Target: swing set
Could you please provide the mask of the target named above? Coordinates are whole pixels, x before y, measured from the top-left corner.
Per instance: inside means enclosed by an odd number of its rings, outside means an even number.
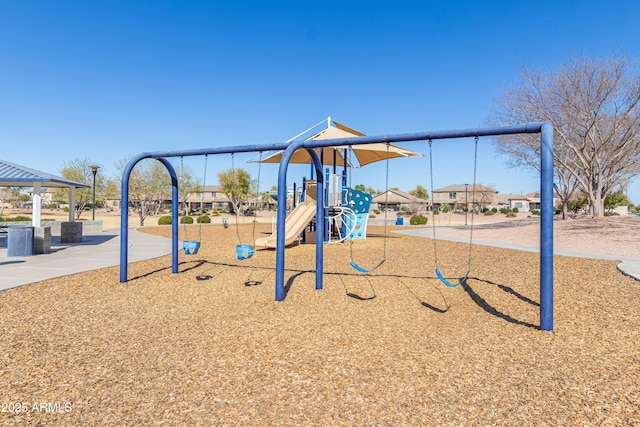
[[[287,172],[290,160],[296,150],[302,149],[308,152],[312,160],[317,176],[318,197],[317,204],[317,214],[319,218],[324,218],[324,202],[323,197],[324,179],[322,171],[322,163],[315,149],[326,147],[363,145],[377,143],[411,142],[474,137],[522,134],[540,134],[541,169],[540,270],[540,329],[549,331],[553,329],[553,137],[554,130],[551,122],[535,122],[530,123],[493,127],[419,132],[318,140],[311,140],[255,145],[217,147],[211,148],[142,153],[132,158],[123,171],[121,186],[120,263],[120,282],[127,282],[129,245],[128,238],[129,182],[132,171],[136,164],[145,158],[152,158],[161,162],[170,174],[172,185],[172,229],[171,233],[172,257],[172,273],[179,274],[178,249],[178,181],[174,167],[167,159],[173,157],[258,152],[279,151],[283,150],[278,173],[278,200],[286,200]],[[284,203],[279,203],[277,207],[277,228],[275,294],[276,301],[283,301],[285,294],[285,231],[286,207]],[[323,227],[318,227],[316,235],[316,289],[323,289]],[[386,246],[380,264],[386,260]],[[373,271],[377,266],[368,269],[360,266],[362,270]],[[468,277],[468,273],[458,282],[462,283]],[[358,266],[351,255],[351,261]],[[437,247],[433,248],[437,256]],[[440,272],[440,265],[435,266]]]
[[[239,210],[236,206],[235,212],[236,218],[235,217],[236,244],[235,249],[236,255],[239,260],[246,260],[252,257],[255,253],[255,245],[251,244],[245,244],[241,242],[239,223],[240,217]],[[183,250],[185,255],[196,255],[201,247],[201,230],[203,221],[199,221],[198,228],[198,236],[197,240],[190,240],[188,237],[187,223],[183,223],[185,239],[183,242]],[[231,153],[232,177],[233,186],[231,198],[234,199],[234,203],[237,207],[237,200],[236,195],[238,192],[237,187],[235,162],[234,161],[234,153]],[[202,197],[204,198],[207,175],[208,154],[205,154],[204,169],[202,189]],[[261,163],[259,163],[258,170],[257,186],[256,195],[260,194]],[[254,214],[252,225],[251,242],[255,242],[255,228],[257,220]],[[183,160],[181,156],[181,177],[184,178],[184,169]],[[228,228],[228,222],[224,218],[222,224],[224,228]],[[260,152],[260,160],[262,160],[262,152]]]

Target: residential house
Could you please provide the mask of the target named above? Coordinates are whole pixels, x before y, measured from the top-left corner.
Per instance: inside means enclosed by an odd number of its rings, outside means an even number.
[[[506,208],[511,209],[516,208],[521,212],[530,212],[534,210],[541,210],[541,193],[537,191],[523,195],[512,194],[498,195],[498,208]],[[554,206],[558,201],[559,197],[554,193]]]
[[[189,211],[194,211],[198,210],[203,211],[210,211],[214,210],[219,211],[231,211],[233,208],[231,202],[223,192],[221,186],[217,185],[205,185],[203,189],[205,191],[191,194],[186,201],[187,207]]]
[[[529,200],[527,196],[520,195],[516,194],[499,194],[497,200],[497,209],[512,209],[516,207],[521,211],[525,212],[529,212]]]
[[[434,209],[439,209],[442,205],[447,204],[455,210],[469,211],[473,206],[475,200],[475,205],[477,209],[481,209],[496,206],[498,201],[498,190],[477,184],[476,183],[474,192],[474,184],[454,184],[433,190],[431,201]]]
[[[399,190],[390,189],[385,192],[379,194],[372,198],[372,203],[377,205],[381,210],[386,208],[397,212],[403,208],[415,213],[426,210],[426,207],[429,201]]]

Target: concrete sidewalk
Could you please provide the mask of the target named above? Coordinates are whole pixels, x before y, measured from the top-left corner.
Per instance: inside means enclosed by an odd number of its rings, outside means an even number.
[[[24,257],[7,257],[7,248],[0,248],[0,290],[10,289],[22,285],[40,281],[55,277],[112,266],[119,265],[120,259],[120,242],[119,229],[110,229],[97,234],[83,235],[83,242],[74,244],[60,243],[60,236],[53,236],[51,246],[51,253]],[[129,231],[129,249],[128,256],[129,262],[141,261],[165,255],[171,253],[171,239],[143,233],[132,227]]]
[[[613,255],[561,250],[554,250],[554,255],[558,255],[585,258],[613,260],[621,262],[616,266],[622,273],[639,281],[640,281],[640,259],[622,257]],[[533,252],[539,252],[539,247],[486,241],[479,241],[474,239],[472,244],[477,245],[490,246],[508,249]],[[426,238],[432,238],[433,236],[431,229],[421,228],[409,228],[405,230],[395,230],[394,233],[402,234]],[[468,239],[453,237],[439,236],[437,240],[443,240],[464,243],[469,243]]]

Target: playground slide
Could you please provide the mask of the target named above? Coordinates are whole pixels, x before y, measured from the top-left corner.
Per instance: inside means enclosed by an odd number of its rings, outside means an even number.
[[[285,246],[292,245],[304,229],[313,218],[316,212],[316,200],[310,200],[300,204],[290,213],[285,222]],[[255,241],[256,248],[276,248],[277,233],[273,233],[271,236],[260,238]]]

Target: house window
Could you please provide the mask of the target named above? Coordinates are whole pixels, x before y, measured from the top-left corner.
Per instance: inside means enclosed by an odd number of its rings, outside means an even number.
[[[521,202],[515,202],[515,207],[519,209],[522,209],[523,207],[523,203]]]
[[[449,192],[449,199],[457,199],[457,193],[455,192]]]

